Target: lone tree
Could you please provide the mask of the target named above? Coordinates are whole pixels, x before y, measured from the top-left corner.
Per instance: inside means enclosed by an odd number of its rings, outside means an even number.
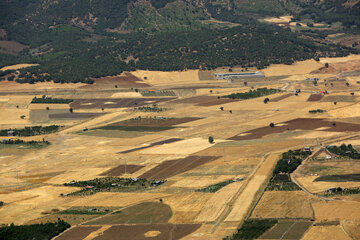
[[[334,105],[338,104],[336,103],[338,102],[334,102]]]
[[[266,104],[268,103],[270,99],[269,98],[265,98],[264,101],[265,105]]]
[[[332,124],[335,128],[336,124],[334,121]]]
[[[220,110],[223,111],[225,109],[222,107],[220,107]]]
[[[211,136],[209,136],[208,140],[211,145],[214,141],[214,138]]]
[[[353,96],[354,96],[354,92],[349,93]]]
[[[232,114],[232,110],[229,110],[229,113]]]
[[[244,82],[244,86],[247,86],[248,83],[246,82]]]
[[[270,123],[270,125],[269,126],[273,128],[275,126],[274,123]]]
[[[71,113],[73,113],[73,108],[70,108],[69,111]]]
[[[47,106],[46,109],[47,110],[51,109]]]
[[[325,63],[325,67],[328,68],[329,66],[329,64],[327,63]]]

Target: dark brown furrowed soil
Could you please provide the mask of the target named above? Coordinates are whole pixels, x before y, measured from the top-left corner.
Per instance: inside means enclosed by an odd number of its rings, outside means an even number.
[[[81,240],[88,236],[90,233],[99,229],[100,229],[100,226],[96,226],[92,227],[77,227],[73,228],[68,231],[67,231],[60,236],[55,239],[59,240]]]
[[[168,127],[180,124],[202,119],[203,118],[191,117],[185,117],[183,118],[170,118],[160,119],[148,118],[144,118],[133,120],[127,120],[112,124],[110,125],[115,126],[144,126],[163,127]]]
[[[24,49],[29,47],[27,46],[14,41],[0,41],[0,52],[7,54],[16,55],[17,55]]]
[[[199,106],[211,106],[229,103],[239,101],[239,100],[227,98],[221,98],[219,99],[215,96],[198,96],[189,98],[182,99],[178,99],[171,102],[171,103],[180,104],[184,104],[182,103],[189,104],[193,104]]]
[[[118,166],[113,168],[107,171],[100,174],[102,176],[120,176],[125,173],[125,165],[120,165]],[[144,167],[145,166],[135,165],[126,165],[126,173],[133,173]]]
[[[293,94],[286,94],[278,97],[272,98],[271,97],[270,102],[278,102],[289,97],[293,96]]]
[[[311,94],[307,100],[308,101],[320,101],[323,97],[324,95],[320,93],[315,93],[317,94]]]
[[[123,154],[125,153],[129,153],[145,149],[155,146],[171,143],[176,142],[181,140],[183,139],[177,138],[172,138],[168,139],[156,142],[151,144],[147,146],[135,148],[128,150],[120,152],[118,152]]]
[[[103,115],[103,113],[72,113],[68,112],[70,113],[63,113],[49,114],[49,118],[52,119],[81,119],[97,117],[98,116]]]
[[[195,168],[208,162],[213,161],[219,158],[218,156],[188,156],[188,157],[181,159],[165,161],[160,164],[154,168],[146,172],[139,177],[140,178],[152,179],[161,180],[180,174]]]
[[[168,240],[170,239],[175,240],[180,239],[187,235],[188,235],[198,229],[202,224],[137,224],[135,225],[121,225],[113,226],[104,232],[104,234],[93,239],[96,240],[150,240],[148,239],[155,240]],[[145,234],[150,231],[158,231],[161,233],[154,237],[146,237]]]
[[[166,98],[116,98],[94,99],[77,99],[73,102],[70,104],[71,108],[76,109],[85,109],[114,108],[135,107],[147,105],[150,105],[154,103],[158,103],[167,101],[175,99],[174,97],[170,97]]]
[[[360,124],[355,124],[342,122],[332,121],[328,121],[324,119],[299,118],[284,122],[280,123],[286,125],[272,127],[268,126],[263,127],[255,129],[243,133],[241,133],[245,135],[241,136],[237,135],[233,137],[229,138],[229,140],[246,140],[262,138],[264,136],[275,133],[280,133],[291,130],[298,130],[296,129],[305,130],[314,130],[323,127],[327,127],[327,129],[323,129],[319,131],[342,132],[350,131],[355,132],[360,131]],[[335,123],[335,126],[332,124]]]

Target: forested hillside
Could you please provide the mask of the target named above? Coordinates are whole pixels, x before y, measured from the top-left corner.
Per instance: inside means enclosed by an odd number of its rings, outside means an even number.
[[[324,40],[327,35],[342,31],[346,33],[359,31],[360,23],[359,16],[360,2],[352,0],[313,1],[301,0],[257,0],[253,1],[227,0],[115,0],[80,0],[76,1],[66,0],[2,0],[0,4],[0,41],[0,67],[21,62],[41,64],[39,66],[24,70],[16,81],[21,82],[51,81],[60,82],[81,82],[92,83],[95,77],[118,74],[125,70],[144,69],[156,70],[213,69],[217,67],[239,65],[245,67],[255,66],[260,69],[272,63],[281,63],[290,64],[294,61],[325,56],[341,56],[358,52],[355,48],[332,44]],[[262,22],[263,17],[289,15],[293,15],[293,21],[303,21],[309,24],[320,22],[327,24],[338,24],[336,30],[329,28],[320,31],[309,29],[301,29],[297,31]],[[23,44],[24,48],[20,53],[9,55],[9,42]]]

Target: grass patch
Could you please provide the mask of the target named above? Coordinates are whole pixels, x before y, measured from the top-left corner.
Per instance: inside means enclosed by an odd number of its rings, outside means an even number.
[[[344,169],[340,167],[330,166],[326,166],[312,165],[303,170],[302,173],[308,175],[313,174],[317,174],[321,175],[328,174],[334,171],[340,171]]]
[[[172,211],[169,205],[161,203],[155,202],[145,202],[129,207],[125,208],[119,211],[115,212],[111,214],[87,223],[89,225],[96,225],[117,224],[125,224],[148,223],[167,223],[172,215]]]
[[[208,192],[213,193],[217,191],[231,183],[235,182],[235,181],[231,179],[232,180],[229,180],[215,184],[201,189],[196,190],[196,192]]]
[[[278,223],[278,219],[252,219],[248,220],[245,220],[245,221],[238,231],[233,236],[224,238],[224,240],[231,240],[250,239],[255,239],[259,237],[269,229],[273,227],[274,225]]]
[[[103,178],[98,178],[90,180],[84,181],[73,181],[69,183],[65,183],[64,186],[68,186],[79,187],[84,188],[79,191],[74,192],[66,195],[67,196],[85,196],[94,194],[98,192],[130,192],[147,189],[148,188],[152,188],[161,185],[166,181],[160,181],[152,180],[150,181],[145,179],[129,178],[107,177]]]

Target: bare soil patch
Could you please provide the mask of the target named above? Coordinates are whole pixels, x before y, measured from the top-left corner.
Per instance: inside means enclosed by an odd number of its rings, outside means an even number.
[[[200,82],[202,80],[215,80],[215,77],[213,71],[207,70],[199,70],[198,74]]]
[[[145,166],[135,165],[126,165],[126,167],[125,169],[125,165],[120,165],[118,166],[100,174],[102,176],[120,176],[125,173],[125,170],[126,168],[126,173],[133,173],[139,170]]]
[[[157,202],[145,202],[124,209],[105,216],[103,217],[87,223],[87,225],[99,225],[122,224],[126,224],[147,223],[167,223],[170,219],[172,215],[172,211],[169,205]]]
[[[70,113],[59,113],[49,114],[49,118],[52,119],[80,119],[93,118],[104,114],[102,113],[72,113],[68,112]]]
[[[14,41],[0,41],[0,52],[7,54],[16,55],[17,55],[24,49],[30,47],[25,45],[24,45]]]
[[[197,97],[193,97],[175,100],[170,103],[181,104],[193,104],[197,106],[211,106],[235,102],[239,101],[239,100],[227,98],[219,98],[219,99],[215,96],[195,96]]]
[[[100,226],[94,226],[90,227],[76,227],[69,230],[63,233],[63,234],[56,238],[58,240],[82,240],[92,232],[97,230],[100,229]]]
[[[183,139],[177,138],[171,138],[169,139],[168,139],[156,142],[151,144],[147,146],[135,148],[128,150],[120,152],[121,153],[128,153],[137,151],[149,148],[155,146],[163,145],[166,144],[176,142],[181,140]]]
[[[200,228],[201,224],[138,224],[134,225],[121,225],[113,226],[109,229],[105,231],[103,235],[94,238],[94,240],[130,240],[128,239],[137,240],[147,240],[151,239],[158,240],[168,240],[170,239],[175,240],[180,239]],[[150,238],[144,235],[150,231],[160,232],[160,234],[155,237]]]
[[[315,93],[317,94],[311,94],[307,100],[308,101],[320,101],[323,97],[324,95],[320,93]]]
[[[293,96],[293,94],[287,94],[280,96],[270,99],[270,102],[278,102],[289,97]]]
[[[314,130],[320,128],[324,128],[318,131],[335,132],[343,132],[350,131],[355,132],[360,131],[360,124],[356,124],[334,121],[334,122],[326,121],[325,119],[305,118],[298,118],[292,120],[280,123],[278,127],[275,123],[274,127],[267,126],[255,129],[242,133],[233,137],[229,138],[229,140],[243,140],[256,139],[261,138],[267,135],[277,133],[281,133],[286,131],[297,130]],[[333,124],[335,123],[335,127]]]
[[[165,179],[190,170],[195,168],[208,162],[213,161],[219,158],[218,156],[190,156],[185,158],[181,159],[165,161],[154,168],[146,172],[139,177],[140,178],[153,179],[158,179],[160,180]]]
[[[110,108],[120,108],[131,107],[142,106],[150,104],[158,103],[167,101],[175,99],[174,97],[170,97],[166,98],[116,98],[94,99],[77,99],[69,105],[74,109],[79,109]]]

